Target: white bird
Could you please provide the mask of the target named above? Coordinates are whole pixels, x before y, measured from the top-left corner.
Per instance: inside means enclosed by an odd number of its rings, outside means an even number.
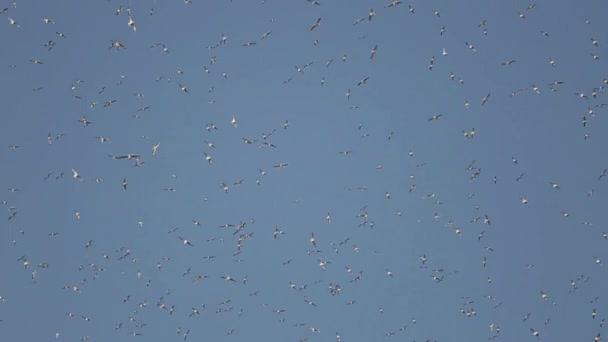
[[[73,173],[73,177],[74,179],[78,179],[79,181],[83,181],[83,179],[79,174],[73,167],[71,170]]]
[[[16,25],[14,26],[20,27],[20,25],[12,18],[8,18],[10,25]]]
[[[316,247],[316,239],[314,233],[311,233],[311,236],[309,240],[311,244],[312,244],[315,249]]]
[[[180,236],[177,237],[183,242],[183,245],[193,246],[193,245],[189,240],[185,239]]]
[[[128,25],[135,33],[137,29],[135,23],[135,22],[131,16],[129,16],[128,19]]]
[[[213,164],[213,160],[211,155],[210,155],[205,152],[204,151],[205,160],[211,165]]]
[[[237,125],[237,121],[235,117],[236,116],[233,116],[231,122],[231,123],[236,129]]]

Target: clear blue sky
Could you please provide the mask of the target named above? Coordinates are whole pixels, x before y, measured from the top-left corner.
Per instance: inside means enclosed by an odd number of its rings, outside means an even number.
[[[0,341],[184,341],[335,341],[338,333],[343,342],[398,341],[591,341],[599,334],[608,335],[601,323],[607,313],[608,222],[604,216],[608,195],[607,133],[608,41],[604,1],[404,1],[388,8],[389,0],[249,1],[240,0],[144,1],[2,1],[0,18],[2,119],[0,127],[0,194],[4,216],[0,218]],[[332,296],[329,285],[339,284],[340,292]]]

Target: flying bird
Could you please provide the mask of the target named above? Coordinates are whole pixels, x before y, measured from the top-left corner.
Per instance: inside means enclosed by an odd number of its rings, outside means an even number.
[[[322,17],[319,17],[315,22],[310,28],[309,31],[311,32],[313,31],[320,26],[320,23],[322,19]]]

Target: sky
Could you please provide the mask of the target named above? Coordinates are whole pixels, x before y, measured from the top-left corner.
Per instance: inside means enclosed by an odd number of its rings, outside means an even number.
[[[37,1],[0,2],[2,124],[0,128],[0,223],[0,338],[7,341],[446,341],[598,341],[606,334],[607,301],[608,223],[602,213],[608,200],[606,97],[608,92],[606,2],[597,0],[567,1],[415,1],[345,0]]]

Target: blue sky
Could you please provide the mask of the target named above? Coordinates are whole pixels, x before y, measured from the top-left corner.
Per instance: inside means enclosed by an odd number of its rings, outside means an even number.
[[[205,340],[335,341],[391,341],[517,340],[592,341],[605,332],[607,236],[602,212],[608,200],[605,157],[607,96],[605,3],[591,0],[554,2],[498,1],[491,2],[405,1],[389,8],[390,1],[220,1],[16,1],[2,1],[0,14],[3,122],[0,126],[0,198],[6,218],[0,218],[0,334],[4,340],[175,341]],[[339,284],[340,293],[332,296],[329,286]],[[118,40],[125,48],[108,48]]]

